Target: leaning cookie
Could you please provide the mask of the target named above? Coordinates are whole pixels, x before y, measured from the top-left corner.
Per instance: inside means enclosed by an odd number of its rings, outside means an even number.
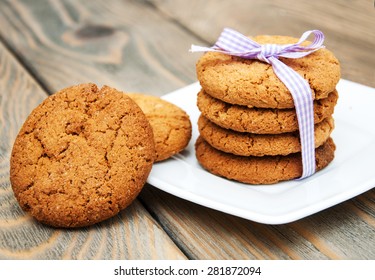
[[[252,156],[248,157],[230,154],[217,150],[208,144],[202,137],[198,137],[195,146],[197,159],[202,166],[211,173],[229,179],[250,184],[273,184],[282,181],[298,178],[302,175],[302,165],[300,153],[291,154],[287,156],[272,156],[256,157]],[[330,137],[324,144],[315,150],[316,162],[316,167],[317,171],[327,166],[334,159],[335,144]]]
[[[130,97],[138,104],[145,114],[150,123],[153,130],[155,143],[156,155],[156,161],[162,161],[182,151],[188,144],[191,138],[192,128],[189,116],[182,109],[177,106],[158,97],[135,93],[128,93],[129,98]]]
[[[224,128],[230,129],[241,132],[246,132],[260,134],[275,134],[295,131],[298,130],[298,122],[295,109],[277,109],[255,108],[248,108],[247,106],[235,105],[231,105],[213,97],[201,90],[198,94],[197,105],[202,114],[211,121]],[[338,92],[335,90],[326,98],[314,101],[314,122],[315,124],[320,122],[333,114],[338,98]]]
[[[93,84],[83,84],[64,89],[50,96],[31,113],[22,127],[14,143],[10,161],[10,179],[15,196],[23,210],[27,211],[40,222],[57,227],[78,227],[92,225],[115,215],[130,204],[140,192],[151,170],[155,157],[155,151],[152,129],[146,117],[137,104],[123,93],[107,86],[100,88]]]
[[[211,122],[203,116],[201,115],[198,120],[198,125],[200,136],[206,140],[213,147],[224,152],[244,156],[284,155],[300,152],[301,150],[301,146],[298,131],[294,132],[278,134],[260,134],[244,133],[222,128]],[[315,125],[315,148],[319,147],[329,138],[331,133],[334,128],[334,122],[332,116]]]

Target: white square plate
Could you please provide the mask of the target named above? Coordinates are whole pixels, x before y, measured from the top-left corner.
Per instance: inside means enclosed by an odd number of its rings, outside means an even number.
[[[300,181],[295,180],[283,182],[272,185],[248,185],[229,180],[213,175],[202,168],[196,160],[194,147],[195,141],[198,135],[197,120],[200,113],[196,105],[196,98],[200,88],[199,83],[195,83],[166,95],[162,97],[183,109],[189,114],[193,127],[192,139],[185,151],[165,161],[154,164],[152,171],[148,179],[148,183],[162,190],[189,201],[224,212],[261,223],[270,224],[282,224],[297,220],[347,200],[375,187],[375,89],[345,80],[341,80],[337,87],[339,94],[339,100],[334,112],[335,126],[332,136],[337,147],[334,160],[328,167],[310,177]]]

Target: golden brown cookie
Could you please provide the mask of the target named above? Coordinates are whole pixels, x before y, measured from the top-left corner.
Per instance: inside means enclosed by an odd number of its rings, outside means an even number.
[[[260,134],[244,133],[222,128],[211,122],[203,116],[201,115],[198,121],[198,126],[201,137],[213,147],[224,152],[244,156],[284,155],[300,152],[301,150],[299,135],[298,131],[289,133],[275,134]],[[315,147],[317,148],[327,141],[334,127],[334,122],[332,116],[315,125]]]
[[[298,130],[298,123],[295,109],[275,109],[253,108],[249,108],[245,106],[233,105],[212,97],[202,90],[198,94],[197,104],[199,109],[206,118],[218,125],[224,128],[235,130],[241,132],[246,132],[260,134],[275,134],[294,131]],[[326,98],[314,101],[314,122],[318,123],[332,115],[338,98],[338,92],[335,90]]]
[[[183,150],[188,144],[191,138],[192,128],[189,116],[182,109],[177,106],[158,97],[134,93],[128,93],[129,96],[138,104],[145,114],[149,121],[153,129],[156,153],[156,161],[162,161]]]
[[[198,137],[195,146],[196,152],[196,156],[200,164],[207,170],[213,174],[230,179],[249,184],[272,184],[281,181],[299,178],[302,174],[302,165],[300,153],[296,153],[285,156],[270,156],[256,157],[252,156],[248,157],[233,155],[215,149],[206,142],[202,137]],[[316,163],[317,171],[327,166],[334,159],[335,144],[330,137],[323,145],[316,149]]]
[[[212,52],[206,52],[198,61],[196,66],[197,76],[203,89],[212,96],[228,103],[250,106],[261,108],[294,108],[294,103],[292,97],[289,91],[274,73],[272,66],[262,61],[245,59],[224,54]],[[280,60],[298,73],[308,81],[312,90],[313,99],[319,99],[326,98],[330,92],[334,90],[340,78],[340,65],[333,53],[328,50],[323,48],[307,56],[296,59],[280,58]],[[299,39],[283,36],[258,36],[253,39],[262,44],[270,43],[283,44],[296,43]]]
[[[83,84],[63,89],[49,97],[32,111],[22,127],[14,143],[10,163],[10,179],[14,193],[21,207],[41,222],[56,227],[77,227],[91,225],[111,217],[129,205],[136,197],[145,183],[155,158],[155,150],[152,129],[146,117],[137,104],[123,93],[107,86],[100,88],[93,84]]]

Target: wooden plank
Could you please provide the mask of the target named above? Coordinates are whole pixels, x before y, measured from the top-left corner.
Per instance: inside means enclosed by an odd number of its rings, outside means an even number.
[[[374,259],[375,253],[373,241],[375,237],[375,213],[374,209],[361,210],[358,204],[373,208],[373,202],[369,203],[367,199],[375,195],[375,189],[356,198],[296,222],[283,225],[266,225],[253,222],[206,208],[178,198],[149,186],[142,191],[141,198],[153,214],[157,216],[165,229],[191,259]]]
[[[221,11],[222,20],[229,20],[232,27],[243,22],[249,15],[242,12],[254,9],[251,5],[245,7],[234,1],[189,1],[183,6],[184,1],[154,2],[158,7],[172,5],[167,16],[166,8],[160,8],[164,15],[158,15],[153,7],[142,2],[91,1],[89,6],[80,1],[68,1],[60,2],[52,0],[46,3],[33,5],[25,1],[17,1],[3,5],[1,11],[4,23],[1,35],[35,76],[39,78],[50,92],[65,86],[85,81],[109,84],[123,90],[140,91],[160,95],[195,80],[194,64],[199,55],[187,54],[191,43],[202,44],[210,34],[212,43],[222,28],[216,14]],[[374,201],[367,200],[374,195],[372,190],[351,202],[345,203],[296,223],[279,226],[269,226],[251,222],[196,205],[147,186],[140,196],[142,202],[189,258],[198,259],[283,259],[374,258],[374,250]],[[265,13],[255,14],[260,22],[247,22],[249,31],[258,27],[266,33],[279,25],[279,21],[259,20],[275,11],[262,9],[263,1],[258,1],[256,8]],[[277,11],[292,16],[296,21],[290,21],[290,30],[294,30],[292,35],[298,36],[310,23],[297,13],[299,6]],[[369,67],[361,65],[359,60],[355,58],[353,67],[364,69],[364,76],[368,78]],[[193,19],[200,20],[200,25],[190,25]],[[363,232],[365,238],[357,234],[352,236],[351,232]],[[357,77],[353,70],[346,78]],[[277,19],[286,21],[286,17],[279,15]],[[346,213],[345,219],[341,219],[342,212]],[[264,1],[264,5],[271,5],[270,1]],[[188,16],[183,21],[183,12]],[[202,40],[191,34],[198,34]],[[156,33],[154,26],[159,27]]]
[[[375,47],[375,29],[374,4],[372,0],[344,2],[340,0],[325,1],[321,0],[316,1],[302,0],[297,2],[293,0],[258,0],[248,1],[238,0],[228,1],[206,0],[193,0],[189,1],[177,0],[149,0],[162,12],[211,44],[213,44],[224,27],[231,27],[247,35],[272,34],[288,35],[298,37],[306,30],[317,29],[322,30],[326,36],[325,45],[336,54],[342,65],[342,77],[356,82],[375,87],[375,73],[373,67],[375,63],[375,58],[372,54]]]
[[[32,109],[40,103],[47,95],[40,87],[15,60],[7,50],[0,43],[0,163],[0,259],[185,259],[184,255],[140,203],[136,201],[129,207],[113,218],[88,228],[69,230],[56,229],[41,225],[21,210],[13,194],[9,180],[9,159],[13,143],[20,127]]]
[[[141,1],[90,1],[89,5],[84,1],[60,1],[54,0],[33,2],[21,0],[11,1],[1,1],[0,13],[3,20],[0,34],[6,41],[22,58],[23,62],[34,75],[52,92],[71,85],[86,82],[93,82],[100,85],[107,84],[121,90],[145,92],[155,95],[160,95],[195,81],[194,56],[188,52],[192,40],[190,36],[171,23],[160,18],[150,6],[145,4]],[[158,28],[157,32],[153,31],[156,25]]]

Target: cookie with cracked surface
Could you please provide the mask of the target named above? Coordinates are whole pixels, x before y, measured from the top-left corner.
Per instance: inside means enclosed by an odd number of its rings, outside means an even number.
[[[224,152],[244,156],[284,155],[300,152],[301,150],[299,135],[298,131],[289,133],[275,134],[257,134],[238,132],[220,127],[210,121],[201,115],[198,120],[198,126],[201,137],[213,147]],[[329,138],[334,126],[334,122],[332,116],[315,125],[315,148],[319,147]]]
[[[272,66],[264,62],[257,60],[246,59],[214,52],[206,52],[198,61],[196,65],[197,77],[203,89],[209,94],[228,103],[241,105],[252,106],[260,108],[293,108],[294,104],[293,99],[289,91],[274,73]],[[339,62],[332,52],[324,48],[299,59],[281,58],[278,59],[294,70],[307,80],[311,88],[313,99],[319,99],[326,98],[330,92],[334,90],[340,78],[340,67]],[[285,44],[296,43],[298,39],[285,36],[257,36],[252,38],[259,43],[264,44]]]
[[[197,102],[198,108],[205,117],[216,124],[224,128],[230,129],[241,132],[246,132],[260,134],[275,134],[295,131],[298,130],[298,123],[295,109],[276,109],[254,108],[249,108],[246,106],[234,105],[224,102],[209,95],[202,90],[198,93]],[[338,98],[338,92],[335,90],[326,98],[314,101],[314,119],[315,125],[333,114]]]
[[[251,156],[247,157],[230,154],[217,150],[208,144],[202,137],[198,137],[195,146],[196,152],[196,156],[201,166],[211,173],[229,179],[250,184],[273,184],[282,181],[298,178],[302,175],[302,163],[300,153],[291,154],[286,156],[271,156],[257,157]],[[316,154],[316,166],[318,171],[327,166],[334,158],[335,145],[331,137],[324,144],[315,150]]]
[[[111,217],[129,205],[136,197],[145,183],[155,158],[155,153],[152,129],[146,117],[137,104],[124,94],[106,85],[99,89],[95,84],[82,84],[63,89],[47,98],[33,110],[23,125],[14,143],[10,161],[10,179],[15,196],[23,210],[27,211],[40,222],[57,227],[78,227],[91,225]]]
[[[138,104],[145,114],[149,121],[153,129],[156,153],[156,162],[161,161],[169,158],[185,149],[191,139],[192,129],[190,119],[186,112],[177,106],[169,102],[158,97],[136,93],[128,93],[129,96]]]

